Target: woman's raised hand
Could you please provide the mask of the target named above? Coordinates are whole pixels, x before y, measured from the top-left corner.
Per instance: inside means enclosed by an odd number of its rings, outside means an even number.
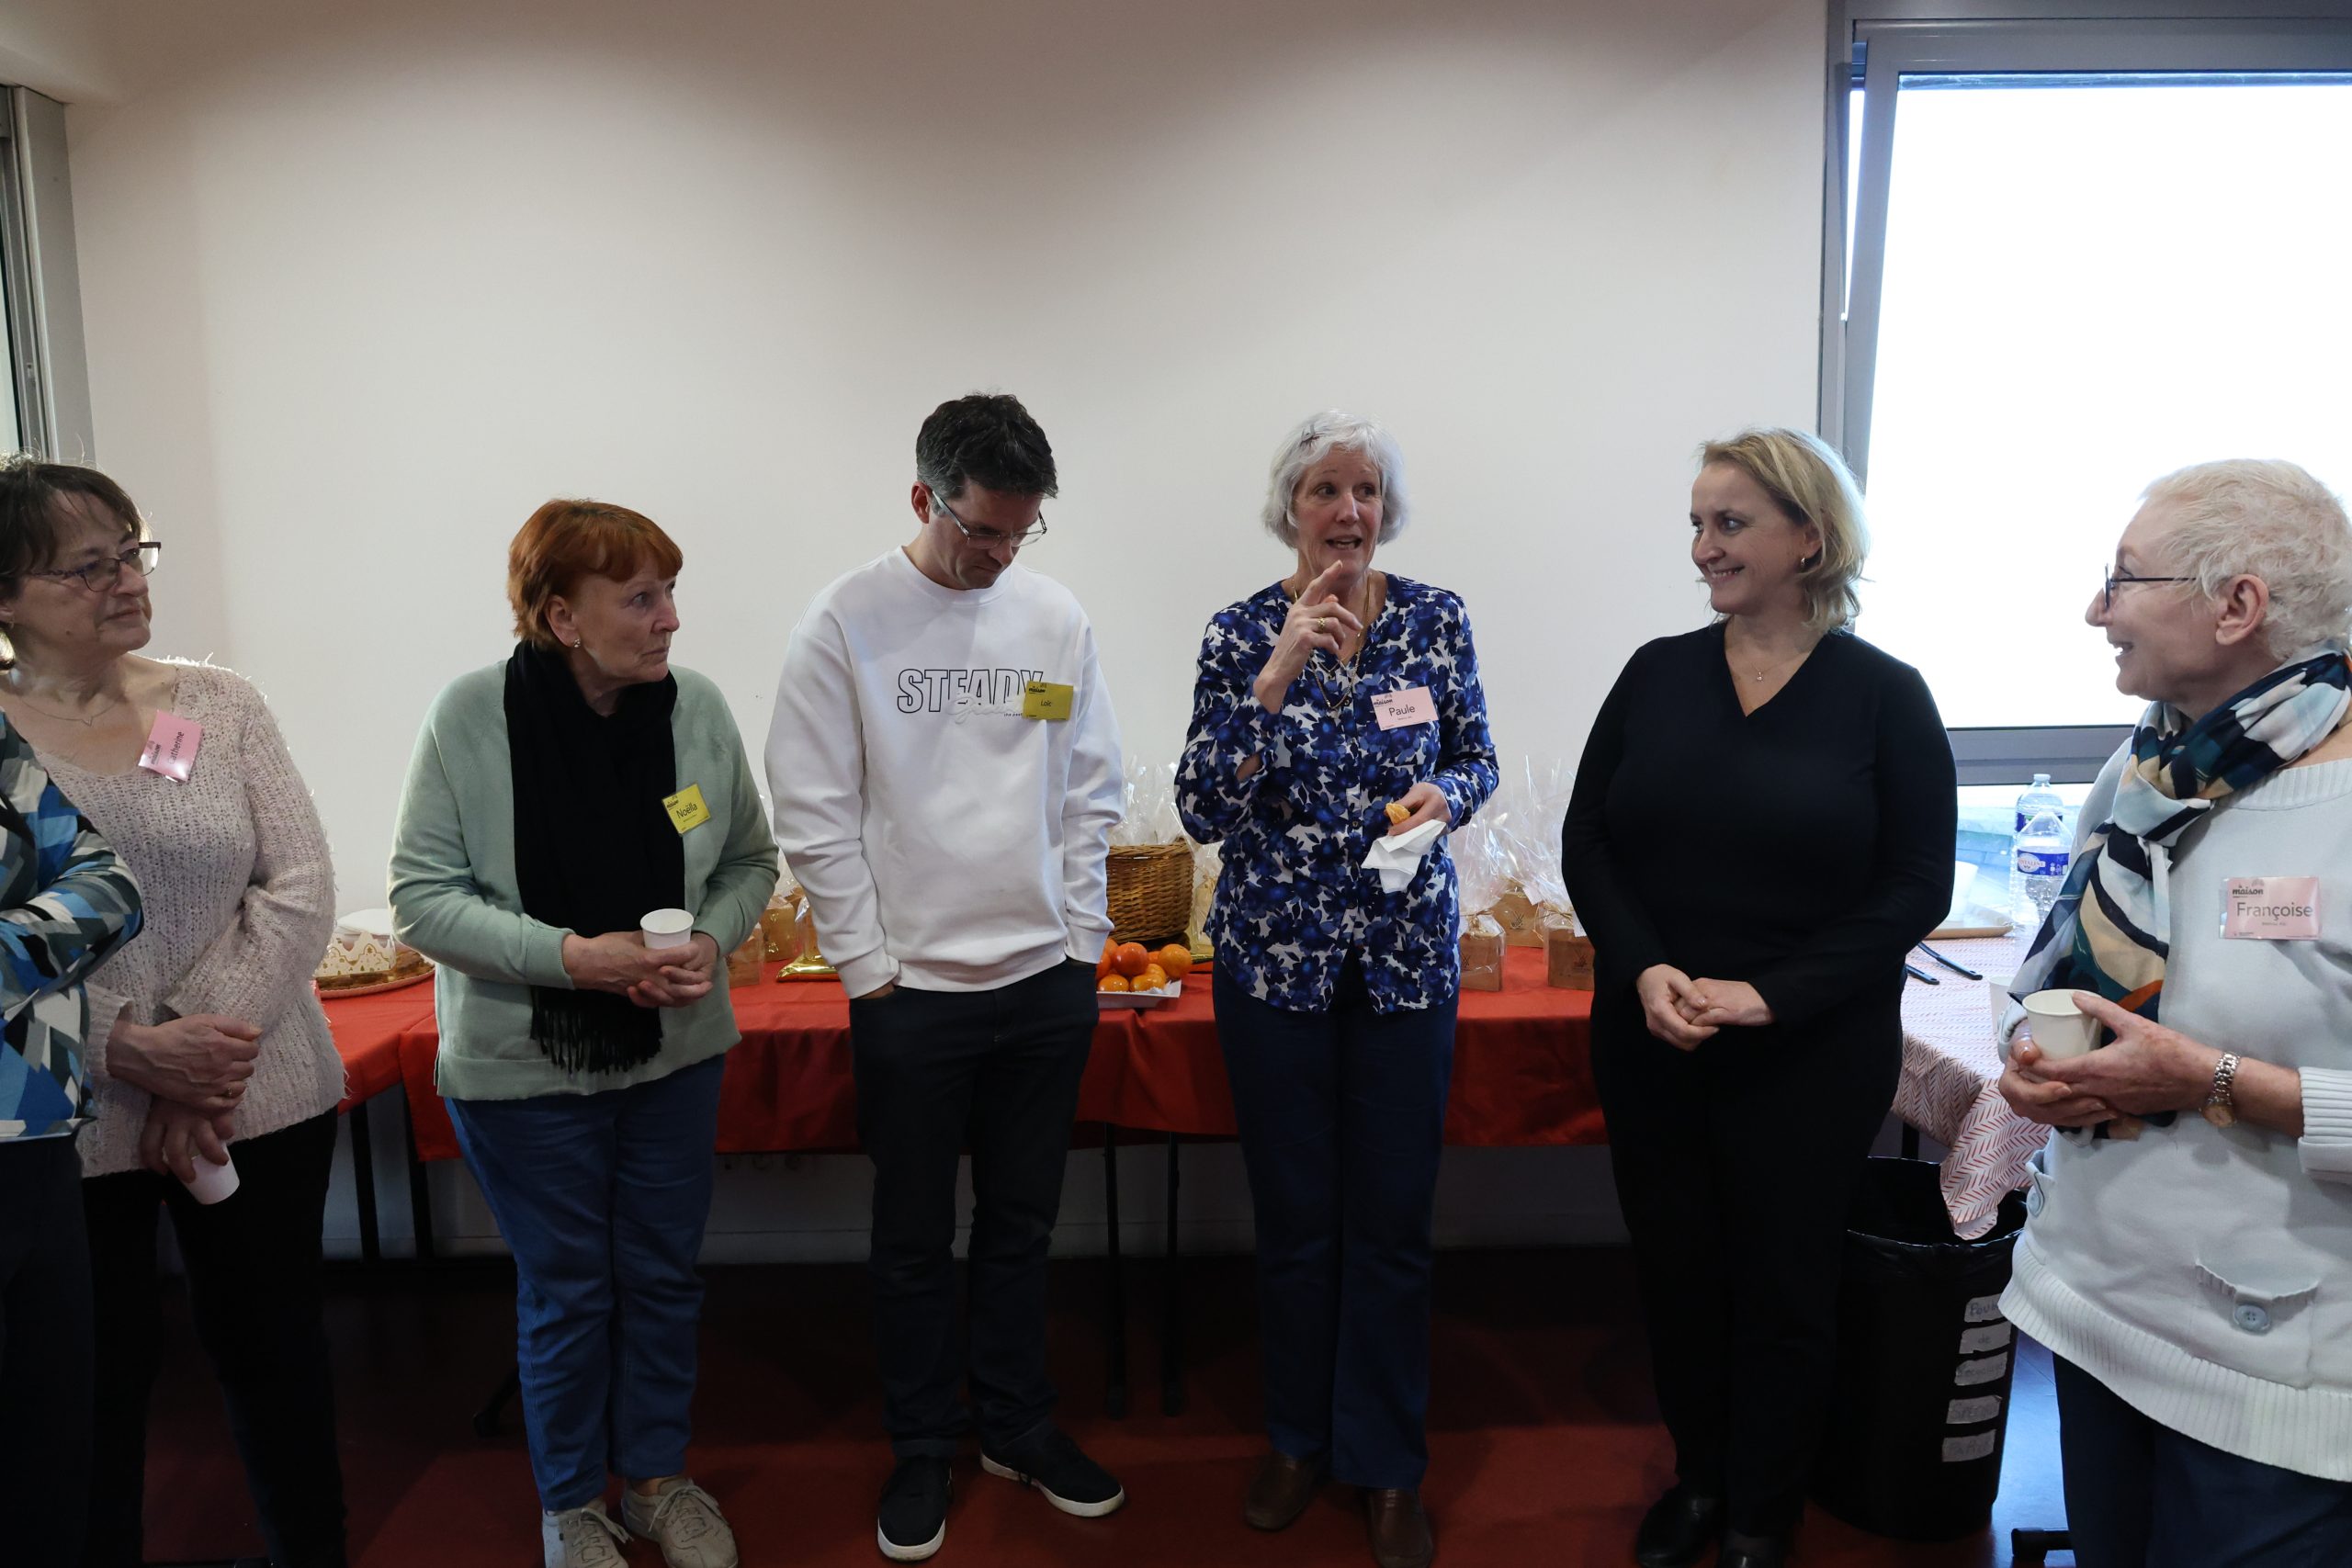
[[[1337,584],[1351,569],[1345,562],[1336,562],[1320,572],[1298,596],[1286,615],[1274,645],[1254,684],[1255,695],[1269,712],[1281,712],[1290,686],[1317,650],[1328,651],[1338,658],[1346,635],[1363,633],[1363,622],[1337,598]]]

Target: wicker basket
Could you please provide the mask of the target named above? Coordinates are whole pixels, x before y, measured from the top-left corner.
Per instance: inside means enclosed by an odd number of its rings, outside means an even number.
[[[1191,844],[1181,840],[1159,845],[1114,846],[1108,850],[1108,912],[1114,927],[1114,941],[1155,943],[1183,941],[1190,918],[1193,891]]]

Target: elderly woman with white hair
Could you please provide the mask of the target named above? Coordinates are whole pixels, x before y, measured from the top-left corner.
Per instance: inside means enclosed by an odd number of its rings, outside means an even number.
[[[2015,1006],[2003,1094],[2019,1112],[2061,1130],[2034,1158],[2026,1226],[2002,1310],[2056,1356],[2068,1526],[2083,1568],[2275,1568],[2352,1562],[2352,671],[2344,650],[2352,611],[2352,527],[2339,501],[2302,469],[2286,462],[2227,461],[2188,467],[2151,485],[2086,616],[2116,649],[2119,687],[2151,705],[2092,789],[2072,872],[2014,985],[2014,995],[2066,988],[2109,1043],[2064,1061],[2033,1043]]]
[[[1385,1568],[1427,1563],[1434,1549],[1418,1491],[1425,1470],[1432,1197],[1441,1153],[1459,978],[1456,877],[1442,835],[1484,804],[1498,778],[1468,617],[1457,595],[1372,567],[1408,517],[1398,449],[1378,424],[1334,412],[1312,416],[1284,438],[1273,460],[1262,523],[1296,558],[1288,577],[1216,614],[1205,631],[1178,796],[1187,831],[1203,842],[1223,841],[1223,869],[1208,926],[1217,952],[1212,993],[1254,1201],[1269,1452],[1248,1490],[1244,1516],[1257,1529],[1282,1529],[1305,1511],[1325,1474],[1364,1489],[1373,1554]],[[1418,833],[1429,846],[1395,892],[1363,863],[1375,840]]]

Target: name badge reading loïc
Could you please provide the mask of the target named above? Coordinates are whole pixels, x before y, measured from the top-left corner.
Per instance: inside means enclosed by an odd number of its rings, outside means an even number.
[[[2223,936],[2230,939],[2284,941],[2314,941],[2321,936],[2319,906],[2320,878],[2316,876],[2228,877],[2225,885]]]
[[[1022,709],[1023,717],[1040,720],[1062,721],[1071,718],[1074,701],[1073,685],[1040,681],[1030,681],[1025,683]]]
[[[154,726],[139,759],[138,767],[181,784],[188,782],[201,741],[202,727],[196,721],[164,711],[158,711]]]

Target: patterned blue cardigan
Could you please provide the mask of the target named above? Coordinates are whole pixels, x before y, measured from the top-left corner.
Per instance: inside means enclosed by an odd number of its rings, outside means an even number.
[[[23,739],[0,717],[0,1017],[5,1019],[5,1049],[0,1049],[0,1142],[72,1135],[82,1122],[88,1088],[85,1044],[88,1019],[83,980],[138,932],[141,919],[141,892],[123,861],[57,790]]]
[[[1387,597],[1351,671],[1320,654],[1292,685],[1283,712],[1269,715],[1251,692],[1291,604],[1280,582],[1216,614],[1202,646],[1191,726],[1178,779],[1178,803],[1186,830],[1200,843],[1223,842],[1221,875],[1208,924],[1220,971],[1259,998],[1291,1012],[1327,1010],[1344,960],[1358,957],[1375,1012],[1430,1008],[1455,996],[1459,981],[1457,875],[1442,837],[1405,891],[1387,895],[1361,863],[1371,842],[1388,829],[1384,807],[1426,779],[1445,794],[1458,828],[1490,796],[1498,779],[1468,619],[1456,594],[1390,574]],[[1374,716],[1374,697],[1425,685],[1436,708],[1436,722],[1382,730]],[[1238,775],[1251,756],[1262,763],[1246,781]]]

